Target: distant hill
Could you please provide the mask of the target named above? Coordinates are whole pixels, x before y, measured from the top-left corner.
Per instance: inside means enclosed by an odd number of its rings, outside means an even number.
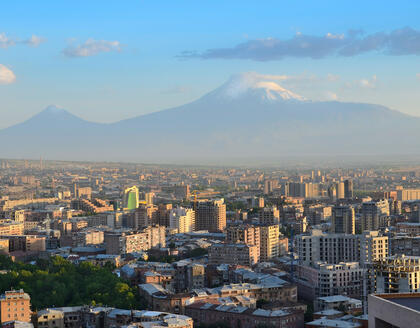
[[[254,161],[304,155],[311,156],[409,154],[420,155],[420,119],[377,105],[358,103],[345,103],[336,101],[324,102],[309,101],[271,81],[258,80],[251,74],[242,74],[234,77],[219,88],[188,104],[181,106],[109,124],[94,123],[83,120],[62,109],[51,106],[28,120],[0,131],[0,158],[38,158],[72,160],[100,160],[154,162],[212,163],[239,160],[245,163],[248,158]]]

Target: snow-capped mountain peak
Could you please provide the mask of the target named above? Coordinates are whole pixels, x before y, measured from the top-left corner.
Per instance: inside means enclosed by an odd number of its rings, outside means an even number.
[[[282,76],[277,76],[263,75],[253,72],[246,72],[248,73],[243,73],[232,76],[231,79],[215,91],[215,95],[219,98],[231,100],[241,98],[246,98],[250,97],[255,98],[260,101],[305,101],[305,98],[285,88],[278,84],[279,80],[282,80]]]
[[[44,110],[45,113],[53,114],[57,114],[61,113],[66,112],[65,109],[61,108],[58,106],[52,104],[52,105],[47,106]]]

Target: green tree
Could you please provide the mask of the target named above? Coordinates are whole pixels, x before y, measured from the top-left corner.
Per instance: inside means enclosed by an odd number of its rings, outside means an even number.
[[[109,264],[102,268],[86,262],[76,265],[60,257],[55,257],[48,260],[40,260],[34,265],[11,261],[6,256],[0,256],[0,268],[8,272],[0,276],[0,292],[16,288],[21,288],[31,295],[31,302],[34,310],[55,306],[73,306],[87,304],[104,304],[117,307],[131,309],[140,309],[145,308],[145,302],[139,295],[137,288],[130,286],[126,281],[112,273],[114,266]]]

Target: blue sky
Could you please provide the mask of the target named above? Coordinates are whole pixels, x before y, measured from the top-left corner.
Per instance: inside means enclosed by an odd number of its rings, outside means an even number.
[[[417,1],[349,1],[345,4],[338,1],[276,1],[14,1],[4,2],[0,14],[0,128],[22,121],[51,104],[56,104],[83,118],[94,121],[109,122],[179,105],[193,100],[224,83],[234,73],[253,71],[263,74],[292,76],[294,82],[286,82],[285,87],[310,99],[366,102],[382,104],[407,113],[420,116],[420,23],[418,16],[420,5]],[[349,45],[346,40],[352,40],[350,30],[362,30],[350,44],[363,47],[371,39],[383,41],[367,51],[358,51],[352,55],[342,55]],[[312,45],[308,53],[293,52],[292,46],[304,38]],[[268,40],[274,40],[285,46],[273,54],[261,45]],[[321,58],[312,58],[311,49],[318,49],[326,39],[332,39]],[[242,50],[255,44],[258,48],[257,54]]]

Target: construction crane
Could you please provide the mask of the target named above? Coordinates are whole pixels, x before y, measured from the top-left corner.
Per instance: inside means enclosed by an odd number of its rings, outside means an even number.
[[[197,206],[198,199],[201,198],[206,198],[214,196],[219,194],[219,192],[213,191],[203,190],[205,191],[199,190],[192,190],[190,194],[190,200],[192,195],[193,203],[193,209],[196,210]]]

